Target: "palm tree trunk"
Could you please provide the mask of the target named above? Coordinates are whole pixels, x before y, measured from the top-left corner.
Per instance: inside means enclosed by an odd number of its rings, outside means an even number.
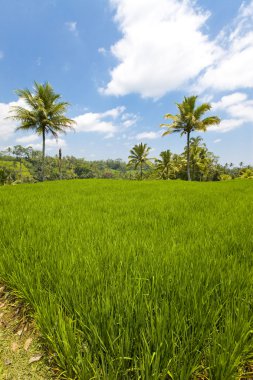
[[[60,147],[59,152],[59,177],[61,181],[62,178],[62,151]]]
[[[43,129],[42,135],[43,139],[42,152],[42,181],[44,181],[45,177],[45,130]]]
[[[20,180],[22,183],[22,160],[20,157]]]
[[[141,181],[142,179],[142,174],[143,176],[142,169],[142,162],[140,166],[141,168],[140,173]]]
[[[190,168],[190,132],[187,132],[187,173],[188,181],[191,181]]]

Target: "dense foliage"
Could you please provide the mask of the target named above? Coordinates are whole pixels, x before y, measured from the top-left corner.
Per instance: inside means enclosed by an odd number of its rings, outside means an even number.
[[[136,156],[130,160],[128,164],[120,159],[110,160],[88,161],[82,158],[77,158],[73,156],[45,156],[45,178],[48,180],[86,178],[129,179],[165,179],[187,179],[187,149],[181,154],[174,154],[168,150],[160,153],[158,158],[151,159],[147,156],[150,149],[146,153],[147,147],[145,143],[144,161],[139,161],[138,154],[138,144],[132,149]],[[227,180],[237,178],[253,178],[253,167],[241,162],[239,166],[235,166],[231,163],[223,165],[218,163],[218,159],[213,153],[209,151],[201,138],[190,138],[190,168],[192,181],[210,181]],[[42,153],[29,147],[27,148],[18,145],[0,152],[0,184],[31,182],[36,182],[41,179],[42,163]],[[137,146],[137,154],[135,151]]]
[[[205,132],[209,126],[217,125],[220,123],[220,119],[216,116],[210,116],[203,118],[206,113],[211,110],[212,107],[210,103],[204,103],[198,106],[196,103],[198,96],[192,96],[188,97],[185,97],[182,103],[176,103],[178,110],[178,114],[174,115],[170,114],[166,114],[165,118],[173,121],[169,124],[163,124],[160,126],[166,127],[166,131],[163,133],[163,137],[172,133],[180,133],[181,136],[185,134],[187,137],[186,153],[187,163],[187,179],[191,181],[190,158],[190,137],[192,132],[197,131],[201,131]]]

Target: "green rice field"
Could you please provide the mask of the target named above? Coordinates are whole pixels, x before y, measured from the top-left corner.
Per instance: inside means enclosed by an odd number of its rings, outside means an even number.
[[[8,285],[28,306],[50,352],[54,354],[55,360],[64,378],[87,380],[163,379],[168,380],[228,380],[249,378],[253,368],[253,180],[204,183],[176,181],[145,181],[77,180],[40,183],[31,185],[5,186],[0,188],[0,280]]]

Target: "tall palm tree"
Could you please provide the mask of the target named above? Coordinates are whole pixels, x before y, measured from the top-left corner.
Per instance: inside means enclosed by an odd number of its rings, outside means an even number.
[[[187,134],[187,176],[189,181],[191,180],[190,169],[190,136],[191,132],[196,131],[206,131],[207,127],[212,125],[216,125],[220,123],[220,119],[216,116],[210,116],[203,119],[201,118],[205,113],[211,109],[211,105],[208,103],[204,103],[197,107],[196,104],[197,96],[193,96],[189,97],[184,97],[183,103],[176,103],[179,111],[177,115],[167,114],[164,117],[167,119],[171,119],[173,123],[167,124],[161,124],[161,127],[166,127],[167,129],[163,134],[163,136],[173,133],[180,133],[180,135]]]
[[[169,178],[172,154],[170,150],[165,150],[167,151],[162,151],[160,154],[161,159],[157,159],[156,162],[156,168],[158,172],[161,176],[161,178],[166,179],[168,180]]]
[[[134,169],[137,169],[140,165],[140,177],[142,181],[143,175],[143,166],[146,165],[150,165],[152,164],[148,158],[148,155],[151,148],[146,145],[148,144],[139,143],[141,144],[136,144],[130,151],[128,166],[134,165]]]
[[[57,139],[59,133],[65,133],[67,128],[73,128],[74,120],[70,119],[65,116],[69,103],[59,101],[61,97],[59,94],[55,93],[51,85],[47,82],[44,84],[40,84],[36,82],[34,84],[34,91],[32,92],[28,89],[17,90],[16,92],[20,99],[24,100],[27,107],[16,106],[12,107],[11,114],[11,118],[20,122],[20,126],[16,130],[26,131],[31,130],[42,136],[42,181],[44,181],[45,175],[45,149],[46,135],[50,134]]]

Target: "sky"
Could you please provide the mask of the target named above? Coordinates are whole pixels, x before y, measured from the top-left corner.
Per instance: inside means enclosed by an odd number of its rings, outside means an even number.
[[[0,0],[1,9],[0,16],[0,150],[15,145],[31,146],[35,149],[41,149],[41,137],[31,133],[15,132],[18,123],[6,118],[12,106],[22,104],[15,93],[16,89],[33,88],[34,81],[41,83],[48,81],[57,93],[61,94],[62,100],[70,103],[67,115],[76,121],[75,131],[59,136],[57,141],[48,136],[46,143],[47,154],[54,155],[61,146],[64,155],[74,155],[88,160],[128,158],[130,148],[142,141],[152,148],[152,156],[157,158],[162,150],[170,149],[173,153],[182,153],[186,142],[185,136],[175,134],[163,137],[160,125],[165,121],[163,116],[168,113],[177,113],[176,103],[182,102],[184,96],[197,95],[199,104],[206,101],[212,104],[210,115],[218,115],[222,120],[218,127],[212,127],[205,133],[199,133],[210,150],[220,157],[220,162],[253,164],[253,0],[81,0]]]

